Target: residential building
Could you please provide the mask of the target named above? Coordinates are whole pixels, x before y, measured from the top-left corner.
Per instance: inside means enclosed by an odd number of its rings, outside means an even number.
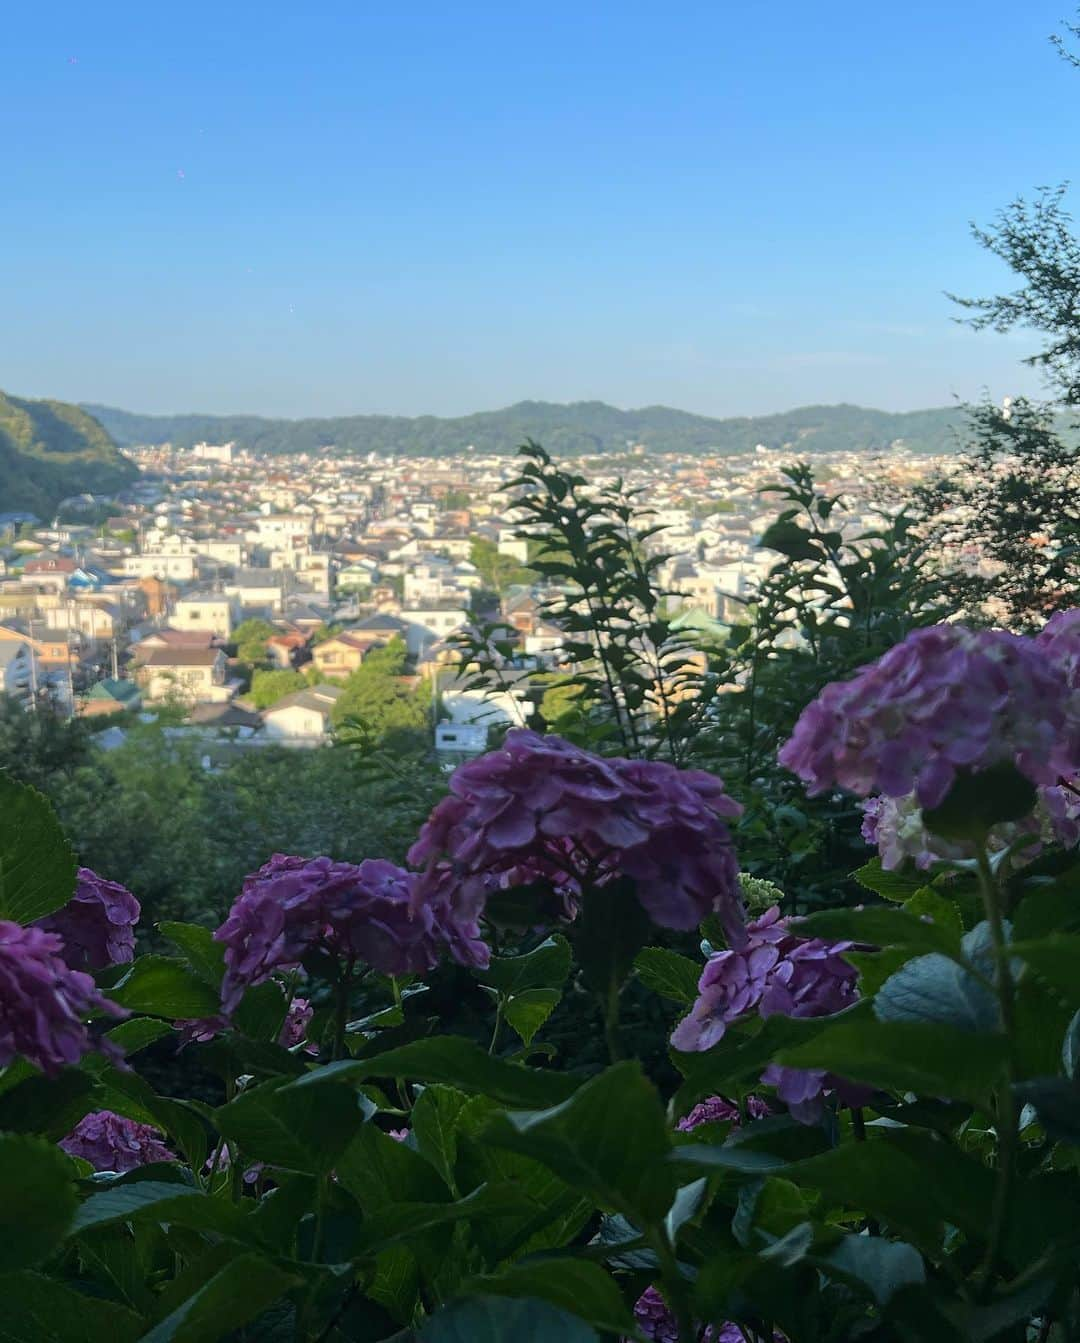
[[[184,596],[176,601],[171,617],[171,624],[180,631],[207,630],[218,639],[227,641],[236,625],[236,606],[234,598],[225,594],[200,592]]]
[[[226,683],[227,658],[220,648],[162,648],[151,650],[140,664],[138,677],[147,701],[160,701],[174,699],[187,703],[204,702],[220,702],[230,699],[237,688]]]
[[[332,711],[337,701],[344,692],[341,687],[321,684],[307,690],[298,691],[286,696],[263,713],[264,731],[267,740],[290,746],[309,747],[319,745],[329,740],[332,723]]]
[[[0,642],[0,692],[26,707],[32,702],[33,671],[30,648],[26,643]]]

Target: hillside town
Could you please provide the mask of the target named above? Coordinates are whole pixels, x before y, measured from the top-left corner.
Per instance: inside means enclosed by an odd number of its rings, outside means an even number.
[[[333,739],[342,694],[373,653],[394,646],[404,653],[395,670],[404,688],[428,690],[431,747],[451,759],[484,750],[490,726],[527,723],[537,707],[525,685],[463,686],[454,637],[479,619],[498,619],[512,634],[511,672],[560,672],[564,632],[545,617],[542,581],[528,566],[531,542],[512,506],[516,459],[465,452],[452,459],[313,456],[259,458],[230,444],[201,444],[190,450],[156,447],[131,450],[140,478],[115,499],[86,496],[66,501],[54,521],[16,513],[0,515],[0,689],[24,705],[102,721],[102,743],[119,742],[132,715],[166,716],[171,730],[218,748],[315,747]],[[629,445],[624,457],[566,463],[599,487],[622,480],[662,529],[649,543],[667,556],[658,576],[680,621],[706,638],[722,639],[778,556],[758,543],[777,508],[762,491],[792,456],[764,448],[739,456],[681,458]],[[847,525],[855,532],[873,527],[877,513],[942,464],[896,446],[886,457],[852,453],[817,454],[815,473],[850,503]]]

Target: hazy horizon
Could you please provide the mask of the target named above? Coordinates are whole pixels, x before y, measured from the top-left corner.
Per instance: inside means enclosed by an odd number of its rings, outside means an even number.
[[[1015,196],[1075,175],[1070,116],[1080,85],[1047,41],[1061,23],[1059,0],[961,0],[949,7],[918,0],[901,17],[838,0],[827,21],[790,0],[761,15],[693,1],[661,19],[652,5],[553,1],[540,15],[493,4],[323,7],[312,13],[194,2],[178,11],[151,11],[124,0],[95,12],[65,1],[8,15],[4,37],[19,54],[0,87],[5,207],[0,219],[0,383],[16,394],[108,405],[150,414],[243,414],[295,418],[372,414],[455,416],[525,400],[671,406],[722,419],[843,401],[896,412],[1038,390],[1038,378],[1018,363],[1038,339],[975,333],[958,324],[947,291],[971,296],[1010,289],[1013,277],[969,237],[969,221],[985,224]]]

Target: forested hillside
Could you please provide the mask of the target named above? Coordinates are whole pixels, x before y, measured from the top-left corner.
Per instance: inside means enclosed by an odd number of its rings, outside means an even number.
[[[124,458],[101,424],[79,406],[55,401],[25,400],[0,393],[0,512],[28,510],[44,519],[52,516],[59,501],[70,495],[85,492],[111,492],[121,488],[136,476],[136,467]]]
[[[760,443],[777,448],[792,446],[805,453],[823,450],[881,450],[900,440],[915,451],[931,453],[951,451],[962,412],[946,408],[896,414],[849,405],[807,407],[769,416],[715,419],[661,406],[624,411],[601,402],[562,404],[529,401],[504,409],[456,418],[368,416],[298,420],[268,419],[251,416],[178,415],[174,416],[139,415],[99,405],[85,406],[122,446],[164,443],[187,447],[201,441],[234,441],[245,448],[270,454],[317,452],[331,447],[340,453],[361,454],[371,452],[446,456],[471,448],[484,453],[512,451],[527,437],[535,438],[556,454],[606,454],[641,444],[654,451],[739,453]]]

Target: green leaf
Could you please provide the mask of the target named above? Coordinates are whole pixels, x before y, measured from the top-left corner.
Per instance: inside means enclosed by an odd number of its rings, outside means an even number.
[[[994,1176],[983,1164],[926,1133],[900,1131],[865,1143],[850,1143],[788,1167],[784,1177],[800,1185],[817,1189],[830,1202],[885,1221],[891,1231],[935,1253],[940,1249],[943,1224],[955,1225],[979,1242],[985,1238],[991,1222]]]
[[[925,1283],[925,1267],[920,1253],[909,1244],[887,1240],[879,1236],[861,1235],[845,1235],[837,1246],[822,1255],[812,1258],[831,1276],[843,1278],[864,1291],[879,1305],[884,1306],[898,1290],[909,1285]]]
[[[652,931],[651,920],[638,901],[633,881],[621,878],[604,886],[590,889],[574,925],[574,951],[585,982],[592,991],[605,997],[620,988],[630,973],[636,956],[649,939]]]
[[[434,1085],[424,1088],[411,1113],[410,1118],[412,1131],[416,1138],[419,1151],[436,1169],[451,1192],[456,1193],[455,1165],[457,1157],[458,1129],[463,1109],[469,1104],[469,1097],[457,1089],[443,1085]]]
[[[921,920],[929,917],[939,929],[952,930],[958,938],[964,934],[964,923],[961,911],[956,902],[943,895],[931,886],[923,886],[905,902],[903,910]],[[939,950],[945,951],[944,946],[939,946]]]
[[[1062,1063],[1067,1077],[1080,1082],[1080,1010],[1071,1019],[1064,1038],[1062,1048]]]
[[[838,940],[845,939],[884,948],[901,946],[919,951],[944,953],[947,957],[960,955],[962,929],[924,921],[906,910],[880,906],[872,906],[859,909],[832,909],[813,914],[797,921],[793,929],[801,936]]]
[[[657,1223],[670,1208],[675,1192],[674,1170],[666,1163],[671,1149],[661,1099],[636,1062],[625,1062],[610,1068],[583,1085],[569,1100],[551,1109],[531,1113],[495,1115],[485,1132],[487,1141],[541,1161],[570,1185],[590,1194],[602,1205],[648,1225]]]
[[[139,1316],[122,1305],[99,1299],[73,1289],[65,1283],[35,1272],[25,1271],[0,1276],[0,1297],[4,1301],[0,1317],[0,1343],[30,1343],[34,1340],[51,1343],[132,1343],[142,1335],[143,1323]]]
[[[914,896],[925,884],[923,879],[908,877],[897,872],[883,869],[879,858],[874,858],[852,874],[854,878],[860,885],[893,902],[902,903]]]
[[[1037,976],[1059,993],[1068,1005],[1075,1009],[1080,1008],[1080,936],[1056,933],[1036,941],[1013,943],[1010,948],[1011,954],[1020,957]]]
[[[793,560],[805,560],[820,561],[824,559],[824,553],[822,547],[807,530],[791,519],[781,519],[771,524],[761,536],[758,546],[775,550]]]
[[[55,1078],[33,1075],[11,1089],[0,1094],[0,1131],[15,1133],[33,1133],[56,1142],[66,1136],[90,1110],[95,1108],[93,1079],[86,1073],[67,1068]]]
[[[463,1292],[470,1295],[494,1295],[513,1298],[533,1298],[543,1300],[604,1330],[621,1335],[633,1334],[635,1326],[634,1319],[613,1279],[599,1266],[586,1260],[562,1256],[544,1260],[510,1265],[497,1274],[474,1278],[463,1284]]]
[[[365,1214],[399,1202],[431,1202],[444,1196],[444,1191],[432,1178],[431,1164],[408,1146],[389,1137],[371,1124],[365,1124],[338,1161],[335,1170],[338,1180],[355,1199]]]
[[[214,1114],[222,1135],[239,1145],[246,1158],[254,1158],[280,1168],[318,1175],[330,1171],[356,1135],[365,1118],[354,1090],[342,1087],[303,1090],[281,1078],[275,1078],[245,1091]]]
[[[73,1236],[116,1222],[133,1222],[168,1223],[200,1231],[216,1233],[241,1242],[255,1242],[256,1234],[251,1215],[226,1199],[208,1196],[192,1186],[154,1180],[142,1180],[132,1183],[116,1183],[86,1199],[79,1208],[69,1231]]]
[[[180,922],[165,921],[158,925],[160,932],[178,947],[191,969],[213,989],[218,992],[224,975],[224,944],[215,940],[211,930],[200,925]]]
[[[505,1001],[503,1009],[504,1017],[526,1046],[531,1045],[535,1035],[548,1019],[560,1000],[561,994],[557,989],[534,988],[524,990],[511,996]]]
[[[510,957],[493,957],[488,967],[474,972],[479,981],[496,989],[504,996],[515,995],[533,989],[562,989],[571,968],[571,952],[567,939],[555,934],[527,954]]]
[[[419,1334],[420,1343],[505,1343],[511,1339],[516,1343],[599,1343],[594,1329],[575,1316],[541,1300],[488,1296],[459,1300],[440,1310],[425,1323]]]
[[[947,796],[938,807],[923,811],[923,821],[930,831],[947,839],[981,841],[992,827],[1001,823],[1020,820],[1031,813],[1037,801],[1036,790],[1029,780],[1010,762],[1003,762],[977,773],[963,771],[959,773]]]
[[[4,819],[0,828],[0,917],[25,925],[52,913],[70,900],[75,889],[76,861],[51,805],[35,788],[17,783],[7,775],[0,773],[0,815]]]
[[[105,1089],[102,1099],[105,1106],[136,1120],[161,1127],[180,1147],[192,1169],[199,1170],[205,1160],[207,1147],[206,1124],[192,1103],[157,1095],[145,1080],[135,1072],[109,1066],[99,1075],[99,1083]]]
[[[834,1017],[812,1018],[794,1018],[777,1014],[766,1019],[754,1018],[732,1027],[718,1044],[703,1053],[671,1051],[671,1057],[686,1079],[675,1098],[676,1114],[685,1114],[696,1102],[709,1095],[729,1094],[733,1086],[749,1080],[756,1081],[761,1072],[782,1050],[813,1039],[835,1025],[870,1017],[872,1010],[870,1002],[863,1000]]]
[[[869,1017],[854,1021],[837,1021],[813,1039],[780,1051],[776,1061],[785,1066],[824,1069],[844,1077],[886,1089],[982,1103],[1000,1079],[1007,1055],[1007,1041],[999,1034],[978,1034],[946,1026],[879,1021]]]
[[[445,1083],[469,1092],[488,1096],[504,1105],[527,1108],[549,1105],[567,1098],[580,1086],[580,1079],[570,1074],[532,1069],[491,1057],[475,1043],[462,1037],[442,1036],[416,1041],[364,1059],[346,1060],[315,1069],[291,1085],[296,1090],[317,1088],[345,1081],[354,1082],[370,1077],[390,1077],[426,1083]]]
[[[77,1208],[77,1199],[69,1161],[61,1150],[43,1139],[26,1135],[0,1134],[0,1188],[4,1192],[0,1204],[0,1273],[29,1268],[48,1258],[64,1240]]]
[[[136,1018],[122,1022],[105,1033],[105,1038],[112,1044],[122,1049],[126,1058],[131,1056],[172,1033],[173,1027],[168,1023],[150,1018]]]
[[[255,1253],[238,1256],[227,1264],[185,1302],[143,1336],[141,1343],[215,1343],[256,1318],[283,1295],[302,1283],[300,1279]]]
[[[697,996],[697,988],[703,967],[700,963],[673,951],[664,948],[650,947],[642,950],[635,959],[634,968],[640,980],[651,990],[664,997],[687,1006],[692,1005]]]
[[[1000,1024],[1000,1011],[996,995],[968,970],[948,957],[935,953],[910,960],[886,980],[874,998],[874,1015],[882,1022],[916,1022],[947,1025],[961,1031],[976,1032],[997,1030]]]
[[[212,1016],[221,1012],[220,996],[181,960],[157,955],[147,955],[136,960],[109,994],[114,1001],[134,1012],[174,1019]]]
[[[406,1324],[412,1319],[416,1306],[420,1284],[417,1260],[412,1251],[404,1245],[393,1245],[377,1256],[373,1276],[365,1291],[367,1297],[384,1307],[397,1323]]]
[[[380,1252],[393,1243],[410,1239],[434,1227],[475,1219],[481,1220],[517,1212],[524,1202],[522,1192],[513,1185],[493,1186],[484,1185],[464,1198],[453,1202],[394,1202],[365,1218],[351,1246],[353,1256]]]

